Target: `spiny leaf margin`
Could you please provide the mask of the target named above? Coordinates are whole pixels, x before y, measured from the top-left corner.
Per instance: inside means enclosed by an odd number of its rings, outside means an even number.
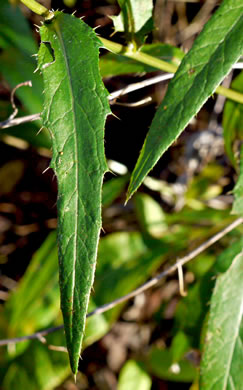
[[[71,369],[76,375],[81,350],[90,293],[94,277],[99,237],[101,225],[101,191],[104,174],[107,170],[104,149],[104,126],[106,117],[110,111],[107,98],[107,93],[101,79],[98,65],[100,42],[92,29],[83,22],[71,15],[55,12],[53,20],[45,22],[40,31],[42,41],[38,55],[38,65],[43,75],[45,91],[45,103],[42,115],[44,126],[50,131],[53,147],[53,155],[51,165],[56,174],[58,183],[58,199],[57,204],[58,218],[59,275],[61,295],[61,306]]]

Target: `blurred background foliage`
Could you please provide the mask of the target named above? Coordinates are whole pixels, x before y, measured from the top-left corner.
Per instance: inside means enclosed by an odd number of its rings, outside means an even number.
[[[164,96],[166,85],[159,84],[123,97],[120,105],[112,105],[113,116],[108,118],[105,139],[106,154],[110,165],[119,162],[116,175],[106,174],[103,195],[103,229],[99,247],[97,271],[89,311],[129,292],[173,262],[178,257],[192,250],[234,219],[231,210],[233,199],[232,193],[239,169],[237,150],[243,126],[242,106],[219,97],[209,100],[179,139],[162,158],[133,199],[124,207],[125,193],[130,171],[133,167],[157,105]],[[0,362],[1,389],[58,390],[89,389],[198,389],[198,374],[208,310],[216,276],[228,269],[235,255],[242,250],[242,228],[240,227],[185,266],[184,275],[187,297],[180,297],[177,275],[162,281],[160,285],[103,314],[90,317],[87,322],[83,354],[76,386],[71,379],[62,329],[46,336],[44,340],[32,340],[1,347]],[[0,151],[0,300],[0,339],[17,337],[62,324],[59,305],[58,268],[56,242],[56,181],[51,170],[47,170],[51,156],[51,145],[48,133],[44,130],[40,131],[40,120],[1,130]],[[22,87],[16,90],[16,101],[20,116],[38,113],[42,110],[42,81],[40,73],[34,73],[39,37],[33,26],[40,23],[40,18],[29,11],[16,0],[0,0],[0,120],[4,121],[12,112],[10,101],[11,90],[18,84],[31,79],[32,87]],[[141,50],[177,65],[220,1],[169,1],[157,0],[154,5],[153,24],[141,35],[133,35],[137,45],[146,42]],[[111,16],[117,16],[121,10],[116,0],[63,0],[43,1],[44,6],[62,9],[70,13],[77,9],[76,15],[93,27],[100,26],[97,33],[108,38],[115,33]],[[102,50],[100,68],[107,89],[111,92],[129,84],[158,74],[155,69]],[[225,81],[243,93],[242,74],[236,71]],[[140,100],[151,95],[151,104],[135,108],[129,107],[128,103]],[[119,31],[111,38],[124,44],[126,37]],[[226,157],[221,123],[224,128]],[[240,212],[235,204],[235,213]]]

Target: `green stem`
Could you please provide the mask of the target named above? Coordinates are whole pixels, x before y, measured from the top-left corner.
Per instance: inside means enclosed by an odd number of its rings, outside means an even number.
[[[167,72],[175,73],[177,69],[176,65],[171,64],[142,52],[138,51],[134,51],[128,47],[122,45],[108,40],[104,38],[99,37],[99,38],[104,45],[106,49],[107,49],[116,54],[119,54],[133,59],[151,66]]]
[[[113,53],[122,55],[133,59],[161,70],[166,72],[175,73],[177,69],[176,65],[170,64],[155,57],[149,55],[145,53],[139,51],[135,51],[135,52],[128,48],[122,45],[108,40],[104,38],[99,37],[105,48]],[[224,96],[238,103],[243,104],[243,94],[238,92],[231,89],[226,88],[222,86],[218,86],[215,91],[216,93]]]
[[[48,17],[51,14],[49,10],[45,7],[38,3],[37,1],[33,0],[20,0],[22,3],[35,13],[39,15],[44,17]]]
[[[215,92],[228,98],[236,102],[243,104],[243,94],[234,90],[227,88],[226,88],[222,86],[218,86]]]

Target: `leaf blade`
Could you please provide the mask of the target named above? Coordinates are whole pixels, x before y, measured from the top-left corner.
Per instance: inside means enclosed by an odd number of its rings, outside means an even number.
[[[142,182],[144,178],[153,167],[158,160],[184,129],[189,122],[224,78],[242,53],[243,41],[243,6],[241,0],[225,0],[212,17],[196,40],[192,48],[184,58],[179,68],[174,77],[169,84],[167,93],[154,118],[136,165],[132,174],[127,197],[129,199]],[[222,26],[222,18],[225,20]]]
[[[243,287],[242,283],[243,271],[243,252],[241,252],[235,258],[232,264],[228,270],[218,278],[211,302],[211,306],[207,333],[206,336],[205,349],[201,365],[201,384],[204,390],[212,389],[223,390],[232,388],[239,389],[243,380],[243,373],[240,367],[243,357],[242,338],[243,340],[243,324],[242,320],[243,308]]]
[[[52,136],[53,144],[53,156],[51,165],[54,169],[58,179],[58,221],[59,263],[61,301],[67,344],[72,371],[76,374],[80,355],[90,291],[93,283],[99,235],[101,224],[101,190],[104,174],[107,169],[104,151],[103,132],[105,120],[109,110],[107,95],[99,73],[98,58],[100,43],[92,29],[80,20],[72,16],[55,11],[55,18],[41,27],[41,33],[42,43],[39,53],[39,66],[43,73],[45,88],[45,106],[43,114],[44,125],[48,128]],[[76,52],[80,53],[77,60]]]

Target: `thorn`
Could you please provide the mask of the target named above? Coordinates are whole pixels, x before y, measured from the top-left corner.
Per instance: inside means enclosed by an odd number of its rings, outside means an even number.
[[[112,115],[114,117],[119,120],[122,120],[112,112],[109,114],[107,115]]]
[[[74,16],[77,11],[78,10],[74,10],[74,13],[73,11],[72,16]]]
[[[44,127],[43,125],[38,131],[36,135],[37,136],[40,134]]]
[[[38,57],[38,52],[37,54],[33,54],[32,57]]]
[[[41,27],[39,25],[35,24],[33,25],[39,29]]]
[[[44,174],[50,169],[50,166],[49,166],[41,173]]]
[[[101,25],[100,25],[96,26],[93,28],[93,31],[97,31],[95,30],[101,27]]]
[[[76,382],[77,374],[73,374],[73,376],[75,384],[76,384]]]

